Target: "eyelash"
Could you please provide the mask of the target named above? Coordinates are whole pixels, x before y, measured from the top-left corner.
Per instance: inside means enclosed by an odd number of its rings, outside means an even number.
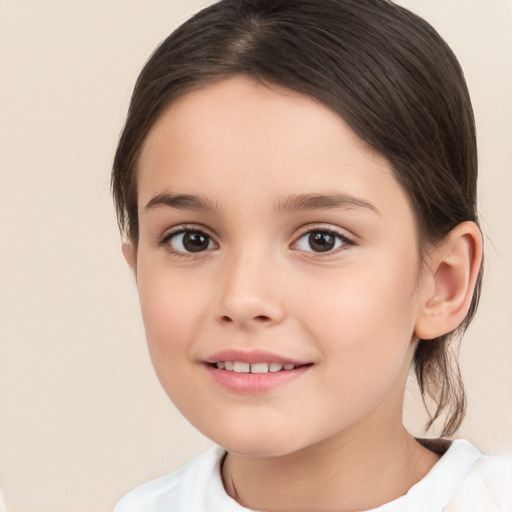
[[[341,250],[346,250],[346,246],[351,246],[355,245],[355,241],[349,238],[345,235],[330,226],[318,226],[309,227],[301,233],[301,234],[291,246],[297,246],[301,239],[305,237],[310,237],[315,233],[332,236],[334,239],[335,247],[324,251],[316,251],[312,250],[298,249],[311,255],[316,258],[328,257],[338,253]]]
[[[290,246],[294,250],[298,250],[302,252],[309,253],[316,258],[327,257],[337,253],[345,247],[355,245],[355,241],[329,226],[312,226],[302,232]],[[185,258],[189,258],[206,252],[213,249],[209,246],[213,243],[218,247],[218,245],[209,234],[199,227],[183,225],[178,227],[174,230],[165,234],[158,242],[159,245],[165,247],[166,250],[174,256]],[[188,233],[203,236],[208,242],[208,246],[203,250],[195,251],[184,251],[175,249],[170,242],[179,235]],[[311,237],[312,233],[317,233],[330,236],[334,238],[335,247],[324,251],[316,251],[296,248],[301,239],[307,236]]]
[[[195,251],[184,251],[178,250],[171,246],[171,241],[179,235],[188,233],[200,235],[204,237],[209,241],[208,246],[213,242],[217,246],[213,239],[205,230],[195,226],[188,226],[184,225],[178,227],[174,230],[166,233],[158,242],[159,245],[165,247],[166,250],[174,256],[185,258],[189,258],[205,252],[211,248],[209,246],[204,250],[193,252]]]

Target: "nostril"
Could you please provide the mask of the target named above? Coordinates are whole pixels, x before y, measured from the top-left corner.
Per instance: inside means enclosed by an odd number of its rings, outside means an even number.
[[[263,315],[259,315],[255,317],[254,320],[260,322],[265,322],[270,320],[271,319],[267,316]]]
[[[265,323],[271,321],[270,317],[269,317],[265,315],[258,315],[254,317],[253,316],[252,321],[258,323]],[[220,319],[224,324],[234,323],[234,319],[227,315],[223,315]],[[248,319],[249,322],[252,319]]]

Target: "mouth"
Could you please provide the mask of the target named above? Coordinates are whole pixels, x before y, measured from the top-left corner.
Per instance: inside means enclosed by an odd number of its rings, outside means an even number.
[[[204,363],[213,381],[229,391],[240,394],[259,394],[272,392],[284,385],[300,378],[314,365],[314,363],[295,360],[265,351],[255,350],[251,351],[231,350],[226,350],[210,356]]]
[[[241,361],[220,361],[215,363],[211,363],[212,366],[220,370],[224,370],[229,372],[242,373],[261,374],[282,372],[294,370],[302,366],[307,366],[312,363],[302,364],[298,364],[274,362],[262,362],[252,363]]]

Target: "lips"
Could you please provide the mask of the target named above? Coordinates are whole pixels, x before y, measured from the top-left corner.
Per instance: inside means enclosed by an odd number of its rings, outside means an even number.
[[[296,360],[266,351],[256,350],[245,351],[241,350],[225,350],[209,356],[205,362],[210,375],[215,382],[233,392],[247,394],[256,394],[269,392],[301,376],[312,366],[312,362]]]

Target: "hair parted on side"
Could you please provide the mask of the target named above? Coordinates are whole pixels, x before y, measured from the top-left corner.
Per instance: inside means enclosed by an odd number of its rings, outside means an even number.
[[[314,98],[340,115],[360,138],[388,159],[397,179],[406,191],[416,216],[421,251],[441,240],[458,224],[467,220],[477,222],[477,152],[473,111],[461,67],[451,50],[430,24],[409,11],[387,0],[222,0],[202,10],[174,31],[154,52],[138,78],[113,164],[112,187],[120,230],[135,245],[138,239],[137,190],[138,159],[149,131],[169,104],[189,91],[236,74],[246,74],[266,84],[278,84]],[[457,331],[432,340],[420,340],[414,358],[415,372],[424,401],[433,400],[436,405],[427,427],[444,414],[446,418],[441,436],[452,435],[460,425],[465,413],[466,399],[457,363],[450,355],[454,335],[465,330],[476,311],[481,285],[481,271],[469,312]]]

